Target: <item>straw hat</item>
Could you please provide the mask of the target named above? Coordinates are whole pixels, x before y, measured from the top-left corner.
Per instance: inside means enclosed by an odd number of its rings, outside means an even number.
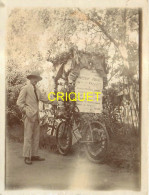
[[[38,78],[39,81],[43,79],[42,78],[39,73],[40,72],[34,71],[29,75],[26,77],[30,80],[32,78]]]

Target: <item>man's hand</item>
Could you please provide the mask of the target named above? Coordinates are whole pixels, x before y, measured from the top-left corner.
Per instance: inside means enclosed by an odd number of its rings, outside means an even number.
[[[55,100],[51,102],[51,105],[57,106],[58,102],[59,101]]]
[[[26,114],[26,107],[24,106],[22,110],[21,110],[23,114]]]

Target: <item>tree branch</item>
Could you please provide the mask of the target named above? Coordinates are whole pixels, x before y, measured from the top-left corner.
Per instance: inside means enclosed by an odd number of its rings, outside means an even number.
[[[101,31],[105,34],[108,39],[109,37],[109,39],[119,50],[119,45],[112,37],[105,29],[103,25],[99,24],[101,23],[92,18],[87,14],[84,13],[78,8],[79,11],[84,14],[87,18],[87,19],[91,21],[99,27]],[[102,19],[98,17],[100,16],[96,15],[98,18],[98,19]]]
[[[103,26],[97,21],[91,18],[88,18],[97,25],[98,25],[98,26],[107,37],[107,39],[108,37],[110,41],[113,42],[116,47],[119,48],[119,44],[112,38],[110,34],[107,34],[109,33],[105,30],[104,26]]]

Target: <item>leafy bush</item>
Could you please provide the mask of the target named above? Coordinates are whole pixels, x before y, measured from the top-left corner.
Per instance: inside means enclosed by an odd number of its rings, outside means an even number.
[[[20,91],[21,87],[24,86],[26,80],[22,72],[19,71],[15,66],[8,66],[7,69],[6,86],[6,95],[7,99],[6,106],[6,110],[7,124],[10,125],[17,124],[21,123],[21,113],[19,109],[16,104],[17,99]]]

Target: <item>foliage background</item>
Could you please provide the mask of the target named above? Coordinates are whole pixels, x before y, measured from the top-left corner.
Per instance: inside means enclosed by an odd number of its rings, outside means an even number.
[[[124,121],[124,117],[126,121],[130,120],[130,122],[134,127],[138,127],[139,111],[139,52],[138,48],[139,44],[139,9],[106,9],[102,10],[96,9],[87,9],[83,10],[76,8],[72,9],[64,8],[55,9],[49,8],[39,8],[37,9],[14,9],[10,11],[8,22],[7,55],[7,78],[8,84],[7,86],[8,102],[7,106],[8,122],[16,121],[19,122],[20,114],[16,106],[16,100],[21,86],[25,84],[26,75],[33,70],[38,69],[42,74],[44,78],[40,85],[41,89],[47,92],[52,90],[53,84],[52,77],[59,68],[51,64],[50,59],[54,58],[60,55],[64,52],[69,52],[72,47],[74,47],[81,51],[92,52],[98,53],[105,56],[108,71],[106,91],[107,97],[105,101],[109,103],[106,107],[111,119],[113,112],[116,118],[115,112],[119,111],[119,120]],[[119,107],[125,108],[126,104],[127,104],[128,109],[120,113]],[[118,99],[123,99],[123,101],[118,101]],[[125,113],[129,111],[129,115]],[[117,95],[119,98],[115,99]]]

